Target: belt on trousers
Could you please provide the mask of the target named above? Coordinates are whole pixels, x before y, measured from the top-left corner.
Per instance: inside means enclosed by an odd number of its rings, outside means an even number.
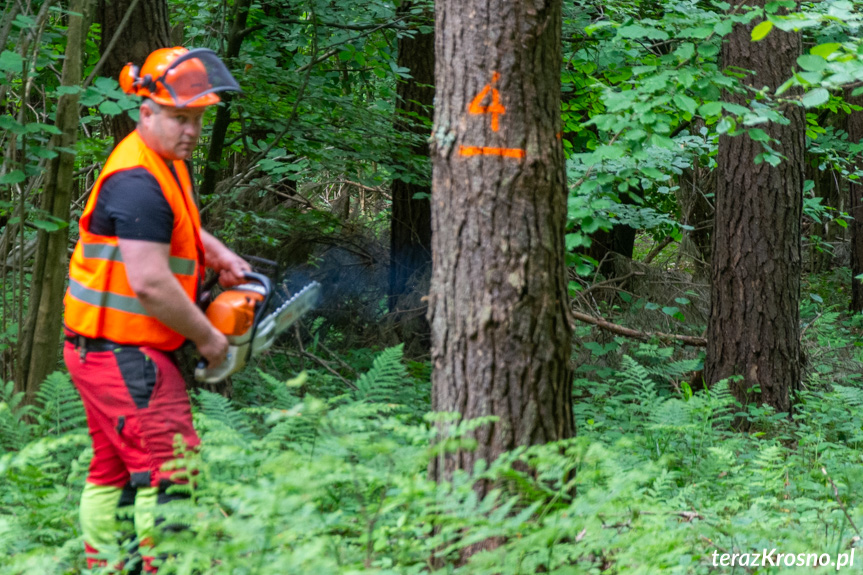
[[[130,347],[136,347],[116,343],[110,340],[99,338],[88,338],[80,335],[70,334],[65,334],[65,340],[72,343],[75,347],[83,350],[95,352],[112,351],[119,348]]]

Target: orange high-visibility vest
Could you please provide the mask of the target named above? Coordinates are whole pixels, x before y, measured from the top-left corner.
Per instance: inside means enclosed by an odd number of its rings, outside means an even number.
[[[90,233],[89,225],[103,183],[108,176],[122,170],[141,167],[146,169],[158,182],[174,216],[170,250],[170,268],[190,299],[195,300],[199,280],[203,270],[204,251],[200,233],[200,216],[191,194],[192,188],[189,174],[184,161],[173,161],[176,179],[165,161],[146,145],[136,130],[124,139],[111,154],[95,184],[79,223],[80,236],[70,262],[69,285],[65,298],[65,324],[71,331],[89,338],[103,338],[125,345],[146,346],[164,350],[174,350],[182,344],[185,338],[148,314],[130,287],[116,236],[104,236]]]

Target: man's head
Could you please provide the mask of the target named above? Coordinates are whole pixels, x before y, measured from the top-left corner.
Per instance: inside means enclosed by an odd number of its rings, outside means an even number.
[[[225,90],[239,91],[238,84],[215,53],[207,49],[188,50],[182,47],[159,49],[150,54],[141,69],[130,63],[125,66],[120,75],[120,84],[124,92],[146,98],[140,109],[139,132],[149,147],[168,160],[186,159],[191,155],[200,134],[202,117],[206,107],[218,103],[220,99],[217,93]]]
[[[139,115],[138,132],[149,148],[165,159],[171,161],[189,159],[196,146],[200,135],[205,107],[181,107],[161,105],[150,99],[145,99],[140,108]]]

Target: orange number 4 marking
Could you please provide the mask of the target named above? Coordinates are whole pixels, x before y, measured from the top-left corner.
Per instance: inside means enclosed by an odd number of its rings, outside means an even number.
[[[500,74],[494,71],[491,83],[486,85],[475,97],[468,106],[468,113],[478,115],[491,114],[491,129],[496,132],[499,130],[499,116],[505,114],[506,109],[500,102],[500,95],[498,90],[492,87],[500,78]],[[491,103],[487,106],[483,106],[483,102],[489,94],[491,92]]]
[[[506,108],[501,104],[499,91],[492,86],[499,81],[501,75],[497,72],[493,72],[491,83],[486,85],[474,98],[468,106],[468,113],[476,115],[491,114],[491,127],[494,132],[499,132],[499,116],[506,113]],[[480,155],[497,156],[508,158],[521,159],[525,158],[525,150],[521,149],[479,146],[460,146],[459,153],[467,157]],[[482,104],[491,93],[491,101],[489,105]]]

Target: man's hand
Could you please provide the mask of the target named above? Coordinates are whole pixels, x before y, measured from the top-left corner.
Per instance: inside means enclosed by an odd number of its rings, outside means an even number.
[[[209,367],[214,368],[219,366],[226,360],[229,344],[226,336],[217,330],[213,329],[205,340],[198,342],[194,342],[199,352],[206,361]]]
[[[244,273],[252,270],[250,264],[229,249],[220,241],[204,230],[201,230],[201,237],[205,252],[205,265],[220,274],[219,282],[222,287],[231,287],[245,282]]]

